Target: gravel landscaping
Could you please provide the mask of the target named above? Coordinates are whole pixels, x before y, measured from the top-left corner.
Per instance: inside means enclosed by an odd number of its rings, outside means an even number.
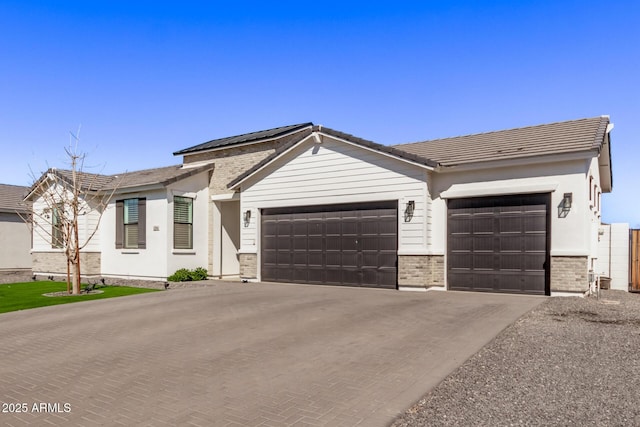
[[[600,298],[556,297],[549,299],[505,330],[393,423],[393,427],[424,426],[518,426],[524,425],[585,426],[617,426],[640,425],[640,295],[617,291],[602,291]]]

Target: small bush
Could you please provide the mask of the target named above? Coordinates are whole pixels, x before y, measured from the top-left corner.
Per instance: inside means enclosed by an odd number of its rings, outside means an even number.
[[[168,281],[177,282],[205,280],[207,279],[207,270],[201,267],[199,267],[194,270],[191,270],[184,268],[178,270],[172,275],[167,278]]]
[[[208,275],[207,271],[205,268],[199,267],[192,271],[192,280],[206,280]]]

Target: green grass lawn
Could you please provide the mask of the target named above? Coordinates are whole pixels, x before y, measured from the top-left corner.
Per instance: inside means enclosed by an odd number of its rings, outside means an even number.
[[[84,294],[77,296],[62,296],[50,297],[42,295],[53,292],[66,291],[66,282],[37,281],[32,282],[5,284],[0,284],[0,313],[29,309],[39,307],[92,300],[110,298],[123,296],[158,291],[155,289],[151,289],[115,286],[104,286],[96,287],[96,289],[104,292],[97,294]]]

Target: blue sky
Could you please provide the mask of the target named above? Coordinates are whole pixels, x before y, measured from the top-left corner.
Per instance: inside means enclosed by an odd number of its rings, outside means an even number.
[[[603,196],[603,221],[627,222],[640,229],[640,147],[636,139],[640,133],[640,1],[444,1],[362,2],[352,1],[204,2],[114,1],[42,2],[4,0],[0,5],[0,145],[4,154],[0,163],[0,183],[27,185],[48,166],[65,167],[64,148],[69,144],[69,134],[81,125],[80,148],[88,154],[85,170],[98,173],[113,173],[181,163],[173,152],[211,139],[291,124],[310,121],[384,144],[402,143],[609,114],[615,127],[612,133],[614,192]]]

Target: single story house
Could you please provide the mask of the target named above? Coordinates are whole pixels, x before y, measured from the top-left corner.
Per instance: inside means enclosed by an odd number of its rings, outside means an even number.
[[[601,194],[612,190],[609,116],[596,117],[388,147],[322,126],[306,123],[212,140],[173,153],[182,157],[182,165],[110,176],[100,175],[94,191],[104,196],[113,193],[87,254],[93,258],[91,273],[109,277],[162,280],[179,268],[206,267],[212,277],[238,277],[251,280],[409,289],[443,289],[548,295],[561,292],[587,291],[598,258]],[[57,269],[55,250],[48,241],[34,234],[33,254],[34,272],[41,274]],[[35,210],[40,209],[38,191],[31,192]],[[39,185],[55,182],[44,175]],[[64,175],[69,172],[50,170],[48,174]]]
[[[31,231],[28,223],[30,208],[23,200],[29,189],[28,187],[4,184],[0,184],[0,273],[19,273],[31,271]]]

